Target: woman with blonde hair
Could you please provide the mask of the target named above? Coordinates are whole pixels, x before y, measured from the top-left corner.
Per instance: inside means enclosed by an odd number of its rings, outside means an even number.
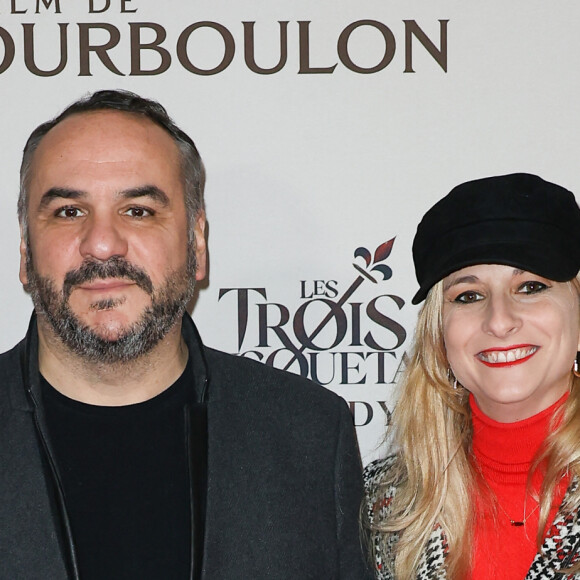
[[[393,455],[369,465],[365,471],[369,524],[374,546],[373,559],[377,578],[403,580],[446,578],[450,580],[580,578],[580,383],[577,358],[580,347],[580,211],[572,192],[533,175],[522,173],[481,179],[459,185],[427,212],[419,225],[412,249],[420,288],[412,303],[425,302],[418,316],[414,348],[403,380],[392,420]]]

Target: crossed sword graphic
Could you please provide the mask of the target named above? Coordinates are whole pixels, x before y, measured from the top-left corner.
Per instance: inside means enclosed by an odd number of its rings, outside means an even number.
[[[374,254],[371,271],[378,271],[382,273],[383,281],[388,280],[392,275],[392,271],[390,267],[379,263],[384,261],[391,253],[395,238],[393,238],[377,247]],[[353,262],[353,267],[360,273],[335,304],[341,309],[347,301],[364,281],[368,280],[375,284],[378,283],[376,279],[364,269],[357,264]],[[310,341],[314,339],[334,317],[331,309],[315,329],[308,337]],[[363,257],[368,268],[371,264],[371,256],[370,251],[363,247],[358,247],[354,253],[354,257]],[[300,354],[307,348],[303,344],[294,354],[283,370],[288,370]]]

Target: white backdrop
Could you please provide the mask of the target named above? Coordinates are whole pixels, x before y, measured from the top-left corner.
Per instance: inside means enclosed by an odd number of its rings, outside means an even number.
[[[24,335],[32,304],[18,282],[17,176],[22,148],[30,131],[86,92],[102,88],[126,88],[161,101],[178,123],[194,138],[206,163],[210,258],[209,282],[201,288],[193,314],[208,345],[284,367],[295,356],[289,369],[316,378],[350,402],[365,462],[375,456],[393,400],[395,378],[412,335],[416,312],[409,302],[416,289],[410,250],[415,228],[424,211],[459,182],[487,175],[529,170],[579,193],[578,157],[580,68],[579,3],[554,0],[471,1],[337,0],[224,1],[220,0],[0,0],[0,96],[1,158],[0,235],[5,272],[0,290],[0,349],[8,349]],[[272,69],[280,60],[280,29],[286,27],[287,63],[277,72],[262,75],[252,71],[245,58],[244,22],[255,22],[253,52],[257,66]],[[375,249],[394,238],[391,253]],[[327,318],[321,332],[312,338],[312,331]],[[109,43],[109,50],[88,50]]]

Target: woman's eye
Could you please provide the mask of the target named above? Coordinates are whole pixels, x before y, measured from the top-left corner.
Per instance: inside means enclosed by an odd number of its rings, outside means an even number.
[[[65,207],[60,209],[55,213],[56,217],[69,218],[74,218],[79,217],[83,214],[80,209],[73,207]]]
[[[453,301],[461,303],[473,303],[482,300],[483,296],[479,293],[474,291],[467,291],[458,295]]]
[[[525,294],[534,294],[542,291],[548,288],[547,284],[537,281],[529,281],[524,283],[519,286],[518,291]]]
[[[130,207],[125,213],[125,214],[130,216],[131,217],[140,218],[147,217],[153,215],[152,211],[142,207]]]

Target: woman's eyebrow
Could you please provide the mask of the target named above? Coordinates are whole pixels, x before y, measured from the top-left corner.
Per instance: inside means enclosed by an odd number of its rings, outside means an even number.
[[[463,283],[475,283],[479,281],[479,277],[472,275],[465,275],[467,276],[462,276],[449,280],[444,283],[443,290],[446,291],[453,286]]]

